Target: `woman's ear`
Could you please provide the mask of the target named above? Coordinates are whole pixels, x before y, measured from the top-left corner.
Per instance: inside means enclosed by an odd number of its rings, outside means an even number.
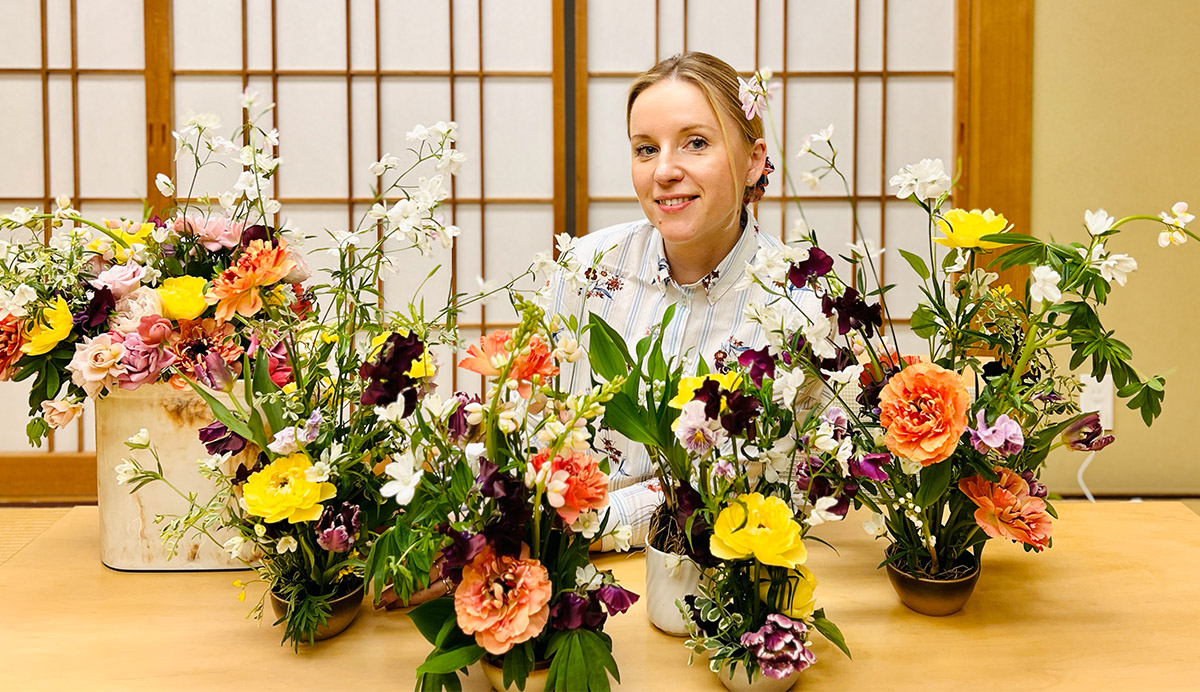
[[[748,170],[746,175],[747,185],[752,185],[756,184],[763,174],[765,167],[767,153],[766,146],[764,139],[759,138],[751,145]]]

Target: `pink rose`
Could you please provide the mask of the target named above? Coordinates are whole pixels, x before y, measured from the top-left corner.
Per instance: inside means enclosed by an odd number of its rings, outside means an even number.
[[[245,223],[232,221],[222,216],[216,215],[205,218],[197,213],[186,217],[178,217],[173,220],[173,229],[180,235],[188,234],[197,237],[205,248],[210,251],[215,251],[222,248],[233,248],[239,246]]]
[[[108,319],[108,326],[110,330],[125,334],[136,332],[143,318],[148,316],[161,317],[162,313],[162,304],[161,299],[156,291],[149,287],[141,286],[123,296],[115,303],[114,314]]]
[[[108,288],[115,298],[119,299],[139,287],[145,275],[145,268],[131,261],[123,265],[115,265],[106,269],[90,282],[94,288]]]
[[[283,277],[282,282],[292,284],[301,283],[312,276],[312,272],[304,256],[293,247],[289,247],[289,258],[293,261],[294,265],[287,275]]]
[[[124,373],[125,367],[121,361],[124,352],[123,337],[118,333],[109,332],[93,338],[85,337],[83,343],[76,343],[76,351],[67,368],[72,374],[72,381],[84,389],[89,398],[94,398],[103,390],[112,390],[117,383],[118,377]]]
[[[77,416],[81,413],[83,408],[82,403],[74,403],[62,400],[46,400],[41,403],[42,417],[51,428],[60,429],[68,425]]]
[[[136,390],[140,385],[152,383],[158,378],[162,370],[174,362],[175,355],[157,345],[146,344],[137,333],[126,335],[123,344],[125,350],[121,360],[125,370],[118,376],[119,387],[128,390]]]
[[[136,332],[142,342],[148,346],[157,346],[166,342],[172,334],[172,323],[167,319],[159,315],[148,315],[143,317],[137,327]]]

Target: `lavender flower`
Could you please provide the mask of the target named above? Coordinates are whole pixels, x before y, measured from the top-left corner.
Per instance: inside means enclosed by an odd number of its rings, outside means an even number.
[[[706,415],[707,404],[703,401],[693,400],[684,405],[674,427],[675,436],[687,450],[695,454],[703,454],[725,442],[725,431]]]
[[[349,503],[341,503],[340,507],[326,506],[316,526],[317,542],[320,547],[326,550],[339,553],[349,551],[355,542],[355,537],[361,525],[360,508],[356,505]]]
[[[994,450],[1005,456],[1009,456],[1017,453],[1024,447],[1024,436],[1019,424],[1005,414],[998,415],[992,426],[987,425],[985,411],[981,410],[977,414],[977,428],[966,428],[970,434],[971,442],[975,449],[982,454]]]
[[[804,623],[774,613],[767,616],[767,622],[756,631],[744,633],[741,637],[741,644],[749,648],[764,675],[776,679],[783,679],[796,672],[804,670],[816,661],[816,656],[805,644],[805,636],[808,629]]]
[[[605,584],[596,591],[596,598],[603,603],[610,615],[617,615],[625,612],[639,599],[638,595],[614,584]]]
[[[1077,451],[1098,451],[1106,447],[1113,442],[1115,438],[1111,434],[1105,435],[1099,419],[1099,413],[1090,413],[1079,418],[1066,428],[1062,434],[1062,441],[1070,448]]]

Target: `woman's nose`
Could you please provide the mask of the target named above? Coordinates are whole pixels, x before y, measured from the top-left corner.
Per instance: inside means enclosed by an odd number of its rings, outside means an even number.
[[[654,174],[654,179],[656,183],[663,184],[672,182],[676,182],[683,177],[683,171],[676,157],[672,152],[666,151],[660,152]]]

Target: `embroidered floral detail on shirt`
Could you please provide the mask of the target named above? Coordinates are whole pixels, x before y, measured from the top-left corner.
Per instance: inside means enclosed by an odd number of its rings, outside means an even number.
[[[700,284],[705,290],[707,296],[711,288],[712,284],[718,280],[720,275],[718,269],[714,269],[707,275],[701,279]]]
[[[610,274],[608,270],[602,269],[589,268],[583,273],[590,282],[585,296],[587,298],[600,297],[612,299],[613,295],[624,288],[624,280],[616,274]]]
[[[665,287],[670,286],[673,282],[670,272],[669,262],[663,257],[658,260],[657,269],[657,275],[655,279],[651,281],[651,285],[660,284]]]
[[[606,435],[601,438],[601,446],[610,461],[610,465],[615,467],[611,475],[618,475],[627,476],[631,475],[624,469],[624,461],[623,454],[612,439]]]
[[[714,362],[714,370],[723,373],[728,372],[731,364],[729,361],[736,362],[742,353],[748,349],[741,340],[731,338],[723,343],[720,349],[716,351],[713,358]]]

